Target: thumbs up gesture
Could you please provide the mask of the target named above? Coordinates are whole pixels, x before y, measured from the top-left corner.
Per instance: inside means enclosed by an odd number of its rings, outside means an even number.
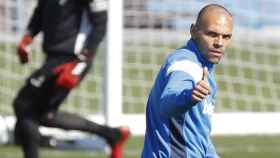
[[[196,102],[202,101],[205,98],[211,93],[210,91],[210,87],[208,81],[208,71],[207,67],[204,67],[203,70],[203,74],[202,78],[197,84],[193,90],[192,93],[192,100]]]

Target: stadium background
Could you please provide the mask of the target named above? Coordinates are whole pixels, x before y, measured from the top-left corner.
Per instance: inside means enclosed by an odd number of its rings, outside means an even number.
[[[145,107],[147,97],[155,76],[166,55],[174,49],[183,45],[189,37],[189,26],[193,22],[197,12],[203,5],[214,2],[224,5],[233,13],[235,21],[233,43],[222,63],[216,67],[216,77],[219,87],[216,112],[228,116],[235,114],[241,114],[239,118],[232,117],[237,120],[237,125],[247,121],[246,131],[256,127],[257,131],[250,131],[254,134],[266,133],[279,134],[280,88],[280,72],[279,68],[280,60],[280,47],[278,43],[280,36],[280,17],[278,12],[280,8],[280,2],[276,0],[211,0],[122,0],[123,10],[114,16],[121,15],[120,21],[110,21],[116,24],[115,29],[118,29],[117,24],[122,24],[121,37],[107,38],[100,48],[93,71],[80,86],[69,98],[63,107],[64,110],[77,112],[83,115],[91,116],[101,122],[106,122],[115,112],[107,109],[116,109],[115,121],[110,123],[114,125],[126,125],[127,121],[121,118],[119,122],[116,117],[129,116],[130,121],[138,128],[143,128]],[[22,34],[35,4],[35,0],[0,0],[0,7],[0,97],[0,116],[12,116],[11,102],[19,88],[23,83],[25,78],[30,72],[38,67],[43,58],[40,48],[40,38],[36,39],[35,43],[32,47],[32,60],[30,64],[23,67],[18,63],[15,53],[16,45]],[[277,135],[263,136],[248,136],[232,137],[216,136],[218,150],[225,157],[242,157],[233,154],[238,153],[244,157],[251,157],[255,154],[261,157],[279,157],[280,140]],[[117,82],[112,85],[120,85],[123,91],[115,96],[120,95],[121,106],[112,107],[112,105],[107,105],[110,98],[107,94],[108,73],[107,75],[108,57],[107,50],[112,50],[109,44],[111,40],[122,45],[121,60],[121,83]],[[126,153],[130,156],[137,156],[141,148],[142,138],[137,136],[131,140]],[[17,150],[12,147],[2,146],[0,153],[7,153],[6,157],[17,157],[9,155],[10,151]],[[243,133],[245,129],[238,126],[232,130]],[[222,125],[234,127],[231,123],[224,121]],[[144,129],[133,129],[137,135]],[[264,114],[257,118],[252,114]],[[230,134],[229,129],[224,129]],[[138,122],[139,118],[143,121]]]

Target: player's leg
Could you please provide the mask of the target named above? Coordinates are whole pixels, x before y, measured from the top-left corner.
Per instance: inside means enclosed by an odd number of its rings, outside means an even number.
[[[38,158],[39,152],[38,152],[40,137],[38,124],[36,120],[36,110],[34,104],[38,101],[35,99],[40,98],[40,96],[39,89],[31,84],[30,79],[33,77],[30,77],[27,81],[23,88],[20,90],[17,96],[14,101],[13,105],[17,120],[14,133],[15,135],[15,140],[17,144],[21,146],[24,154],[25,158]],[[32,76],[34,76],[35,72]]]
[[[22,147],[24,155],[25,158],[39,158],[39,152],[40,136],[38,124],[37,122],[31,119],[26,118],[22,118],[17,120],[15,128],[15,138],[18,144],[20,144]]]
[[[48,68],[49,62],[46,62],[42,67],[34,72],[26,81],[23,87],[22,87],[14,100],[13,105],[14,110],[17,120],[15,128],[15,140],[20,146],[21,144],[25,157],[26,158],[38,158],[38,152],[40,141],[40,136],[38,123],[44,103],[47,98],[45,97],[48,92],[48,88],[46,83],[50,81],[53,77],[49,72]]]
[[[93,134],[96,134],[104,138],[110,146],[112,150],[111,158],[121,158],[122,156],[122,146],[129,136],[129,130],[126,128],[113,128],[103,125],[98,124],[94,122],[88,120],[75,114],[63,112],[49,112],[41,118],[41,124],[45,126],[59,128],[67,130],[78,130],[86,132]]]
[[[96,134],[106,139],[110,144],[114,144],[116,140],[120,137],[121,133],[119,129],[120,128],[113,128],[103,125],[98,124],[94,122],[88,120],[78,115],[72,113],[62,112],[59,111],[55,112],[52,111],[47,113],[41,119],[41,124],[45,126],[59,128],[67,130],[78,130],[90,133]]]
[[[71,89],[64,88],[55,86],[55,81],[52,83],[48,83],[51,85],[47,86],[54,88],[48,92],[52,92],[49,94],[50,98],[49,97],[47,108],[44,114],[40,120],[40,124],[45,126],[52,127],[60,128],[68,130],[78,130],[91,133],[96,134],[104,138],[112,148],[112,153],[117,153],[113,155],[120,155],[120,156],[115,156],[112,158],[120,158],[122,145],[128,137],[129,133],[128,129],[122,128],[113,128],[95,123],[75,114],[63,112],[59,112],[58,109],[61,104],[65,99],[68,95]],[[82,75],[81,73],[82,80],[87,72],[88,72],[89,68],[89,66]]]
[[[113,145],[117,143],[122,136],[123,131],[122,131],[118,128],[113,128],[103,125],[98,124],[94,122],[88,120],[76,114],[58,111],[59,106],[60,106],[64,99],[68,96],[69,92],[70,91],[62,88],[56,88],[51,95],[52,96],[49,102],[48,108],[46,112],[41,116],[40,120],[40,124],[44,126],[51,127],[59,128],[67,130],[78,130],[90,133],[96,134],[104,138],[109,144]]]

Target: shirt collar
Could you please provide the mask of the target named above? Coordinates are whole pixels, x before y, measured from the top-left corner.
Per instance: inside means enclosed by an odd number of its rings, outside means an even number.
[[[207,66],[208,70],[210,70],[210,72],[213,68],[214,64],[210,63],[202,54],[202,52],[200,52],[196,43],[193,39],[190,39],[187,43],[186,48],[190,50],[196,54],[199,60],[202,64],[203,68],[205,66]]]

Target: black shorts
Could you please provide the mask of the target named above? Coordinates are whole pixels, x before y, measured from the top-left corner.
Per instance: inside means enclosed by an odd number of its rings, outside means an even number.
[[[62,64],[75,60],[75,58],[70,56],[71,57],[65,56],[49,56],[41,67],[32,73],[27,79],[24,85],[20,90],[14,101],[14,105],[13,103],[15,113],[18,118],[23,117],[28,117],[34,119],[40,119],[43,114],[50,112],[57,111],[59,107],[64,100],[69,94],[70,90],[59,87],[55,85],[55,81],[57,77],[54,73],[53,69]],[[85,71],[81,74],[81,78],[84,78],[90,68],[89,64]]]

